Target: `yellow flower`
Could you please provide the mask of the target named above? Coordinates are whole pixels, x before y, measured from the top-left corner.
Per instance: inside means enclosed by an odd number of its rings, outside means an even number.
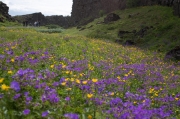
[[[63,65],[62,68],[66,68],[66,65]]]
[[[11,58],[11,62],[14,62],[16,60],[12,59]]]
[[[2,83],[4,79],[5,78],[0,78],[0,83]]]
[[[74,78],[69,79],[72,81],[70,82],[74,82]]]
[[[1,84],[1,89],[4,90],[8,90],[10,87],[4,84],[2,86]]]
[[[13,73],[10,69],[8,72],[8,74],[12,74]]]
[[[176,97],[175,100],[178,101],[180,99]]]
[[[84,74],[82,73],[80,74],[81,78]]]
[[[90,115],[88,115],[88,119],[92,119],[92,116]]]
[[[92,98],[93,96],[93,94],[89,93],[91,94],[87,94],[88,99],[89,98]]]
[[[156,98],[158,95],[157,91],[155,94]]]
[[[88,81],[83,81],[82,83],[85,85],[85,83],[86,85]]]
[[[110,95],[113,96],[114,96],[114,92],[111,92]]]
[[[54,65],[52,65],[49,67],[54,68]]]
[[[96,83],[98,80],[99,79],[92,79],[92,82]]]
[[[68,74],[71,72],[69,71],[64,72],[67,74]]]
[[[69,91],[73,89],[71,88],[67,88],[68,89],[65,89]]]
[[[76,83],[80,84],[81,83],[79,79],[76,79]]]
[[[120,80],[122,78],[119,76],[116,78]]]
[[[64,82],[62,83],[60,84],[64,86],[66,85],[66,82]]]

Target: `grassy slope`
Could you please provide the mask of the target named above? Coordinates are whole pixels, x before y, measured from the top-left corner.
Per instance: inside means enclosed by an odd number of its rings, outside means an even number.
[[[73,28],[69,29],[64,32],[64,34],[75,35],[84,35],[90,37],[106,39],[114,41],[117,39],[122,40],[122,42],[133,39],[137,44],[137,45],[143,47],[141,48],[146,48],[154,50],[158,50],[163,52],[167,52],[168,51],[179,44],[180,44],[180,40],[177,39],[180,37],[180,30],[179,32],[180,24],[180,19],[177,17],[173,15],[173,11],[172,8],[168,7],[158,6],[148,6],[144,7],[134,8],[118,11],[114,11],[121,17],[121,19],[115,22],[107,24],[95,24],[98,22],[102,22],[105,16],[97,19],[96,19],[82,28],[86,28],[85,30],[81,31],[78,30],[80,29]],[[142,38],[129,35],[122,39],[117,36],[119,30],[131,31],[136,30],[138,31],[145,26],[153,26],[153,29],[148,30],[148,33]],[[132,15],[131,19],[127,16]],[[90,26],[93,25],[93,27],[89,28],[88,27]]]

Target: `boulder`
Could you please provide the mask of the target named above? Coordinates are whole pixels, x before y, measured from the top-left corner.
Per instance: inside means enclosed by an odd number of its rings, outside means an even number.
[[[104,19],[104,23],[107,23],[119,20],[120,19],[119,15],[118,15],[114,13],[111,13],[107,15]]]
[[[180,60],[180,46],[176,46],[175,48],[166,53],[165,58],[166,59],[170,59],[174,58],[175,59]]]
[[[126,46],[136,45],[135,44],[135,42],[131,40],[126,40],[124,44]]]

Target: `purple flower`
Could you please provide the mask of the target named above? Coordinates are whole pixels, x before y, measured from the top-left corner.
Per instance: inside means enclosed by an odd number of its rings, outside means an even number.
[[[29,109],[25,109],[23,112],[24,115],[28,115],[30,112],[30,110]]]
[[[22,95],[19,93],[15,95],[14,98],[15,99],[17,99]]]
[[[180,99],[177,103],[177,104],[180,108]]]
[[[16,81],[12,81],[10,85],[11,88],[18,92],[19,90],[20,92],[20,86],[18,82]]]
[[[55,87],[59,86],[59,82],[54,82],[53,85]]]
[[[0,99],[4,97],[4,94],[0,94]]]
[[[33,98],[29,96],[27,96],[26,99],[26,101],[31,101]]]
[[[44,111],[46,112],[42,112],[42,117],[45,117],[49,114],[48,111]]]
[[[76,114],[72,113],[68,113],[63,116],[69,119],[79,119],[79,116]]]
[[[65,99],[66,101],[70,101],[70,97],[66,97]]]

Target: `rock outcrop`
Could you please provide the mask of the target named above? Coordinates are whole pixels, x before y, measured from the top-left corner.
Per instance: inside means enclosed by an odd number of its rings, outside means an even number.
[[[12,21],[13,21],[12,17],[8,14],[9,10],[9,7],[7,5],[0,1],[0,22],[4,22],[5,20]]]
[[[174,10],[174,14],[180,17],[180,0],[174,0],[173,6]]]
[[[114,21],[116,21],[120,19],[119,15],[118,15],[114,13],[111,13],[107,15],[104,19],[104,23],[108,23]]]
[[[180,46],[176,46],[175,48],[166,53],[165,58],[165,59],[169,59],[173,58],[179,60],[180,60]]]
[[[42,21],[46,21],[45,16],[40,12],[38,13],[29,14],[25,15],[16,16],[12,17],[20,23],[28,22],[28,25],[35,25],[33,24],[37,21],[40,22],[41,25],[45,25],[46,24]]]
[[[82,19],[86,19],[90,17],[93,18],[99,17],[100,15],[100,11],[105,12],[103,13],[108,13],[115,10],[119,9],[123,9],[126,8],[126,0],[73,0],[73,3],[71,16],[74,21],[75,24],[81,23],[80,22]]]
[[[40,25],[44,26],[45,25],[53,24],[61,26],[66,28],[70,26],[71,26],[71,17],[67,16],[68,17],[61,16],[63,15],[59,16],[58,15],[50,16],[45,16],[40,12],[41,13],[36,13],[24,15],[18,16],[14,16],[14,20],[15,19],[20,23],[24,23],[22,24],[27,23],[29,25],[34,25],[34,23],[38,21],[39,23],[40,21]]]
[[[77,24],[81,22],[83,20],[95,18],[100,16],[100,12],[109,13],[115,10],[124,9],[128,7],[128,0],[73,0],[72,12],[71,16],[75,24]],[[180,16],[180,0],[138,0],[138,6],[156,5],[173,6],[174,10],[174,14]]]

